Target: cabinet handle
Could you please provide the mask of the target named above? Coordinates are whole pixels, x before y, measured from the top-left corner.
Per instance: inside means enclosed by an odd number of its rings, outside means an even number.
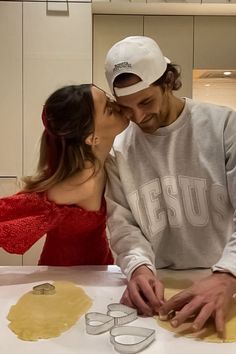
[[[46,0],[46,15],[49,16],[69,16],[69,1],[67,0],[60,0],[54,1]]]

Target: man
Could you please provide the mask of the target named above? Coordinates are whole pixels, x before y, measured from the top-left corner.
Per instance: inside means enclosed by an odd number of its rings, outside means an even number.
[[[123,112],[130,119],[130,125],[121,135],[114,145],[114,155],[110,163],[108,189],[107,193],[109,218],[108,223],[111,234],[111,245],[117,255],[117,262],[128,279],[128,286],[121,299],[123,303],[138,308],[141,313],[148,315],[155,313],[166,315],[172,310],[178,310],[170,323],[176,328],[190,316],[195,315],[192,326],[196,331],[202,328],[209,317],[214,317],[216,328],[221,336],[224,331],[224,319],[236,290],[236,236],[233,215],[236,208],[236,112],[228,108],[176,97],[172,93],[181,86],[178,67],[172,64],[162,53],[157,43],[150,38],[139,36],[128,37],[117,43],[110,49],[106,57],[105,68],[108,84]],[[183,269],[198,268],[212,268],[211,275],[194,284],[164,303],[164,288],[155,271],[159,268]]]

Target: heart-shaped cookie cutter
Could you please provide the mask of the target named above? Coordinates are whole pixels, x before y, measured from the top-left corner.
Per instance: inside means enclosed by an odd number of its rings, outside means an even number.
[[[155,338],[155,330],[141,327],[125,326],[123,325],[133,321],[137,319],[137,310],[129,307],[125,305],[118,303],[112,303],[107,306],[107,314],[96,312],[90,312],[85,315],[86,329],[87,334],[100,334],[110,330],[110,341],[114,346],[115,350],[121,353],[128,354],[133,354],[139,352],[148,346]],[[131,336],[142,337],[142,339],[131,344],[129,343],[123,343],[119,341],[119,336]]]
[[[147,328],[140,327],[126,326],[116,326],[118,327],[113,327],[110,331],[110,340],[111,342],[114,346],[115,350],[123,354],[132,354],[140,352],[153,342],[155,338],[155,330]],[[142,339],[133,343],[122,343],[119,339],[120,336],[135,336],[142,337]]]
[[[129,323],[137,319],[137,310],[135,309],[119,303],[112,303],[107,306],[108,309],[107,314],[108,315],[114,318],[114,324],[115,326],[122,325]]]
[[[97,335],[108,331],[109,330],[113,327],[114,327],[114,318],[108,315],[96,312],[90,312],[85,315],[86,327],[86,332],[89,334]]]
[[[113,327],[119,325],[123,325],[133,321],[137,318],[137,310],[129,307],[125,305],[118,303],[112,303],[107,306],[107,314],[103,314],[98,312],[91,312],[86,314],[85,317],[86,326],[86,330],[88,334],[100,334],[105,332],[109,330]]]
[[[32,293],[36,295],[54,295],[56,293],[55,286],[49,283],[42,283],[44,284],[40,284],[33,287]]]

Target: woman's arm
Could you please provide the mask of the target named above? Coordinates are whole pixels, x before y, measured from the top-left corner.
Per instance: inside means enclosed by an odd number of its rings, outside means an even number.
[[[67,207],[59,206],[52,202],[48,201],[45,193],[38,193],[34,192],[32,193],[21,193],[8,197],[0,199],[0,246],[10,253],[23,254],[46,233],[57,225],[62,221],[69,211]]]

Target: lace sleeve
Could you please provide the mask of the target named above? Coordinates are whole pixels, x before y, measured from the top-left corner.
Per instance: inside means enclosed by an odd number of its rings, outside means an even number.
[[[68,211],[68,206],[60,206],[48,200],[45,193],[37,193],[21,193],[8,197],[0,199],[0,246],[10,253],[23,254],[46,233],[60,223],[66,215]]]

